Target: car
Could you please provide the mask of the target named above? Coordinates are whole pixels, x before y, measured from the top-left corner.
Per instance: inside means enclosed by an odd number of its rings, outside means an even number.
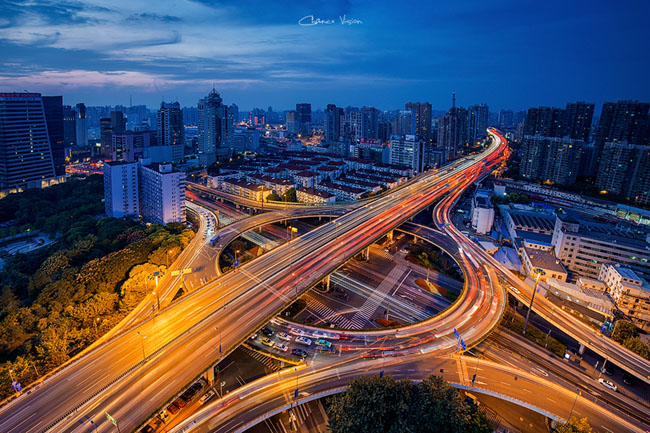
[[[274,348],[281,351],[286,352],[288,351],[288,346],[287,346],[284,344],[279,343],[275,343],[274,346]]]
[[[195,394],[195,393],[193,390],[189,389],[187,390],[181,394],[181,397],[188,402],[192,399]]]
[[[599,378],[598,381],[599,383],[608,388],[616,392],[617,390],[617,386],[610,381],[603,378]]]
[[[191,390],[193,394],[194,394],[201,390],[203,387],[202,385],[198,383],[195,383],[188,389]]]
[[[510,285],[509,288],[511,291],[517,294],[520,294],[521,293],[518,289],[513,286]]]
[[[315,341],[315,344],[318,346],[322,346],[328,348],[328,349],[331,348],[332,343],[328,341],[323,339],[319,339]]]
[[[199,399],[199,404],[203,405],[205,403],[215,396],[216,394],[214,390],[210,390]]]
[[[626,372],[624,372],[623,376],[623,380],[624,384],[628,385],[632,385],[633,383],[633,376]]]
[[[261,330],[266,337],[270,337],[274,335],[274,332],[271,330],[265,327]]]
[[[154,428],[148,424],[147,423],[140,431],[140,433],[150,433],[154,432]]]
[[[306,337],[302,336],[298,336],[295,338],[295,342],[306,346],[311,346],[312,342],[312,340]]]
[[[295,348],[292,351],[292,355],[302,358],[304,358],[308,355],[306,351],[301,349]]]
[[[255,333],[250,336],[250,340],[257,340],[255,339],[259,336],[257,335],[259,334]]]
[[[178,405],[174,402],[168,406],[166,410],[169,413],[172,415],[176,414],[180,409]]]
[[[279,338],[286,341],[291,341],[292,337],[286,333],[282,332],[281,332],[277,334],[278,338]]]
[[[177,398],[174,402],[179,408],[182,408],[186,406],[188,402],[188,400],[186,400],[181,394],[181,396]]]
[[[271,347],[274,345],[273,341],[269,338],[263,338],[261,342],[262,342],[263,345]]]

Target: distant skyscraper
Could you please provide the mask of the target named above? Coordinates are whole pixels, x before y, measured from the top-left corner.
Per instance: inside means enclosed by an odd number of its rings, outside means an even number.
[[[622,141],[623,142],[606,142],[601,151],[601,161],[597,172],[596,184],[598,188],[611,194],[622,195],[639,204],[650,204],[650,146],[642,146]]]
[[[354,109],[356,110],[351,110],[345,114],[344,136],[347,141],[350,141],[362,137],[362,129],[363,117],[362,112],[358,109]]]
[[[213,163],[217,160],[225,160],[231,157],[232,153],[231,144],[231,139],[233,132],[233,122],[232,115],[229,115],[229,107],[222,103],[222,99],[216,90],[214,88],[206,97],[199,100],[198,107],[198,139],[199,157],[203,165],[209,165]]]
[[[616,143],[626,141],[631,144],[636,145],[650,145],[650,122],[648,112],[650,108],[650,103],[646,103],[635,101],[618,101],[617,103],[607,102],[603,104],[602,110],[595,138],[594,159],[593,171],[599,173],[598,164],[602,159],[602,151],[605,143],[610,142]]]
[[[531,181],[541,181],[567,185],[575,183],[580,167],[582,152],[585,145],[584,141],[563,137],[547,137],[536,135],[538,136],[525,136],[522,143],[522,158],[520,168],[520,175]]]
[[[234,103],[232,103],[229,108],[229,113],[233,113],[232,114],[233,123],[235,124],[239,123],[239,110],[238,106]]]
[[[468,121],[467,119],[468,131],[468,142],[475,142],[487,135],[488,119],[488,106],[485,104],[481,104],[470,106],[467,111]]]
[[[65,176],[65,154],[64,131],[63,106],[63,100],[62,96],[43,96],[42,98],[44,111],[47,124],[49,138],[52,156],[56,176]]]
[[[76,112],[71,106],[65,105],[67,106],[63,106],[63,127],[64,143],[64,147],[72,147],[76,146]]]
[[[76,122],[75,126],[76,130],[76,146],[88,146],[88,130],[87,125],[86,108],[84,103],[78,103],[75,110],[76,114]]]
[[[422,103],[418,102],[410,102],[404,105],[406,110],[411,110],[415,113],[416,131],[415,133],[427,143],[431,143],[432,139],[431,127],[432,125],[432,107],[430,103],[426,102]]]
[[[511,128],[515,125],[514,120],[514,113],[510,110],[502,109],[499,113],[498,123],[500,128]]]
[[[183,115],[183,121],[184,125],[190,126],[194,126],[198,124],[198,112],[197,107],[183,107],[182,111]]]
[[[49,185],[56,177],[51,145],[42,95],[38,93],[0,93],[0,193],[18,188],[38,188]],[[61,124],[60,132],[62,144],[63,128]],[[53,123],[56,116],[52,116]]]
[[[460,151],[467,141],[467,111],[461,107],[456,107],[455,102],[455,92],[452,98],[452,106],[448,112],[439,120],[438,135],[438,146],[444,150],[445,154],[445,160],[450,161],[456,159],[459,155]]]
[[[328,104],[326,110],[324,114],[324,128],[325,138],[327,142],[331,143],[337,141],[341,138],[341,125],[342,119],[344,122],[344,112],[342,108],[338,107],[334,104]]]
[[[407,109],[405,110],[401,110],[394,115],[392,119],[392,133],[400,135],[416,135],[417,128],[416,123],[416,114],[413,109]]]
[[[168,146],[177,145],[184,145],[184,133],[183,116],[182,111],[178,102],[168,103],[162,102],[157,114],[157,139],[158,145]]]
[[[111,111],[111,126],[113,134],[122,134],[126,130],[126,126],[127,120],[124,115],[123,111]]]
[[[376,108],[372,107],[367,107],[363,106],[361,110],[361,137],[373,139],[376,139],[378,135],[378,122],[379,112]]]
[[[311,131],[311,124],[312,120],[311,115],[311,104],[307,103],[300,103],[296,105],[296,112],[297,120],[300,131],[300,133],[305,134],[309,134]]]
[[[297,119],[297,114],[295,110],[290,110],[286,112],[286,120],[287,132],[292,134],[296,134],[299,133],[300,128],[299,127],[299,123]]]
[[[566,133],[570,138],[583,140],[583,141],[588,142],[590,133],[594,109],[594,103],[577,102],[575,103],[570,103],[566,105]]]
[[[112,136],[111,117],[102,117],[99,119],[100,127],[100,153],[103,158],[110,158],[112,154]]]

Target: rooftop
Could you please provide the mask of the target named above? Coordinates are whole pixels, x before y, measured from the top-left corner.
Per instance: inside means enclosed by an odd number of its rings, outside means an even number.
[[[298,192],[302,192],[310,195],[317,196],[322,198],[329,199],[335,197],[334,195],[330,193],[325,191],[307,187],[300,187],[295,190]]]
[[[566,269],[558,259],[550,253],[545,251],[538,250],[526,247],[524,247],[524,252],[526,256],[528,256],[533,268],[539,268],[550,271],[563,273],[567,273]]]

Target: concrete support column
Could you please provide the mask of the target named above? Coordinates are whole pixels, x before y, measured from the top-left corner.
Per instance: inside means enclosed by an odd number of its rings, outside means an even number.
[[[214,366],[210,368],[209,368],[206,374],[208,382],[211,386],[215,381]]]
[[[388,240],[391,241],[393,240],[394,234],[394,230],[391,230],[387,235]]]
[[[330,289],[330,276],[329,273],[325,279],[326,286],[326,290],[329,291]]]
[[[580,351],[578,351],[581,356],[584,354],[585,346],[583,343],[580,343],[579,350]]]

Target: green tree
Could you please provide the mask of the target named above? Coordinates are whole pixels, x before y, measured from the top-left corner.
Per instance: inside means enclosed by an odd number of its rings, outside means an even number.
[[[383,377],[361,377],[350,382],[346,391],[332,398],[328,408],[329,426],[332,433],[364,432],[411,433],[431,433],[456,432],[487,433],[493,431],[484,414],[464,401],[460,393],[439,377],[432,376],[417,385],[406,379],[398,381],[390,376]]]
[[[623,341],[623,346],[627,348],[641,356],[647,359],[650,359],[650,348],[644,343],[643,343],[639,337],[629,337]]]
[[[282,201],[282,197],[276,193],[271,193],[266,197],[266,201]]]
[[[575,417],[571,417],[571,419],[566,423],[561,423],[557,425],[553,431],[553,433],[591,433],[592,429],[588,422],[587,418],[583,418],[579,420]]]
[[[629,321],[625,320],[618,320],[615,324],[614,330],[611,335],[611,338],[619,343],[622,343],[629,338],[633,338],[638,337],[638,331],[635,325]]]
[[[297,197],[295,188],[291,188],[287,190],[284,195],[284,199],[288,202],[297,202]]]

